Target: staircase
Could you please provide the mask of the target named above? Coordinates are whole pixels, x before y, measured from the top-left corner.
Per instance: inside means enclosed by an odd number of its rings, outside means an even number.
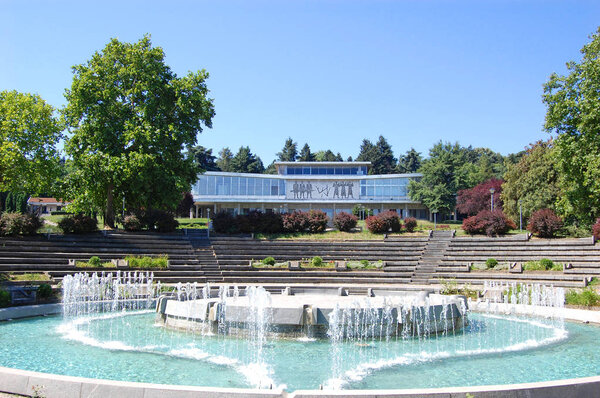
[[[411,283],[424,284],[429,284],[429,281],[435,273],[438,266],[441,265],[445,252],[449,245],[454,235],[454,231],[433,231],[431,236],[425,247],[423,253],[416,266],[412,276],[411,277]]]
[[[217,261],[216,256],[210,241],[207,229],[187,229],[185,233],[195,251],[196,256],[200,265],[200,268],[207,282],[216,283],[223,282],[224,280],[222,271]]]

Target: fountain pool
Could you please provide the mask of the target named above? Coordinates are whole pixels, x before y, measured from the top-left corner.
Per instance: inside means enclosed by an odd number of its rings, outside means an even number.
[[[0,324],[0,366],[66,375],[140,382],[221,387],[307,389],[394,389],[507,384],[564,379],[597,375],[600,368],[600,357],[594,354],[600,332],[598,327],[565,322],[559,318],[537,319],[486,313],[470,313],[462,328],[442,328],[436,333],[407,335],[401,332],[365,334],[357,333],[330,334],[325,338],[315,338],[305,334],[276,339],[266,333],[268,326],[251,328],[250,335],[242,337],[226,333],[224,328],[207,328],[201,323],[177,329],[166,328],[147,297],[152,289],[151,277],[118,282],[119,288],[90,289],[91,278],[77,282],[86,299],[77,296],[65,309],[67,315],[17,320]],[[178,295],[182,301],[197,298],[211,288],[196,287],[196,297]],[[536,291],[548,302],[549,292],[531,287],[531,292],[522,296],[531,298]],[[344,327],[357,331],[363,330],[360,325],[347,322]],[[93,284],[100,285],[102,278],[97,276]],[[259,290],[263,298],[275,298]]]

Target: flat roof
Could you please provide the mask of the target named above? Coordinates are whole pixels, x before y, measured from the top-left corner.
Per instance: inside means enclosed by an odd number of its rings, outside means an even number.
[[[312,165],[317,166],[321,165],[336,166],[370,166],[372,162],[368,161],[350,161],[352,162],[344,161],[278,161],[273,163],[276,165],[288,165],[286,166],[295,165],[305,165],[307,166]]]

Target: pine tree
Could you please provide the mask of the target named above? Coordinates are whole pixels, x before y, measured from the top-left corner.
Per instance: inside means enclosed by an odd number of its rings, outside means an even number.
[[[292,161],[296,161],[297,155],[297,143],[293,142],[292,138],[288,137],[281,152],[278,152],[277,155],[279,161],[285,161],[289,162]]]
[[[398,171],[401,173],[415,173],[419,168],[421,164],[422,160],[421,154],[411,147],[410,151],[407,151],[405,155],[401,155],[398,164]]]
[[[218,171],[219,169],[216,163],[216,157],[212,153],[212,149],[206,148],[202,146],[195,146],[188,151],[188,156],[190,156],[194,159],[194,163],[203,171]]]
[[[297,160],[300,161],[314,161],[315,157],[313,153],[312,154],[309,145],[306,143],[301,150]]]
[[[248,146],[245,147],[241,146],[237,153],[233,158],[231,162],[231,167],[233,172],[244,173],[263,173],[265,169],[261,159],[257,156],[253,154]]]
[[[225,146],[219,153],[219,157],[217,161],[216,162],[217,167],[222,171],[227,172],[231,172],[233,171],[232,166],[233,154],[229,148]]]

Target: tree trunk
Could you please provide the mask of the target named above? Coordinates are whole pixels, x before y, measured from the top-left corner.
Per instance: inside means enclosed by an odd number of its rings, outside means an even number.
[[[109,182],[107,189],[107,196],[105,216],[104,221],[104,225],[114,229],[114,198],[113,194],[114,184]]]

